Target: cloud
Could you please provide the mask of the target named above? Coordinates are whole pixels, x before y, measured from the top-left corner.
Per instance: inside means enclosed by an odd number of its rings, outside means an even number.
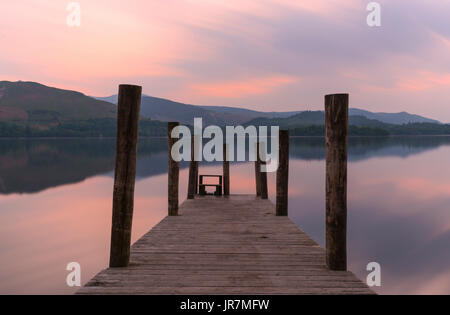
[[[227,81],[214,83],[199,83],[193,84],[187,88],[191,93],[199,95],[211,96],[219,98],[240,98],[251,95],[263,95],[281,86],[299,81],[299,77],[281,75],[272,76],[259,78],[253,78],[242,80]]]
[[[0,40],[8,43],[0,52],[0,63],[3,77],[37,81],[65,88],[75,88],[92,95],[116,94],[117,83],[131,83],[142,84],[146,93],[190,103],[197,102],[210,105],[240,105],[261,110],[270,110],[276,103],[279,110],[319,109],[323,107],[323,95],[337,91],[350,92],[353,105],[377,111],[409,111],[450,122],[450,95],[447,82],[450,71],[450,21],[441,14],[450,10],[450,2],[442,0],[431,1],[417,0],[379,1],[382,8],[382,25],[378,28],[369,28],[366,23],[366,2],[358,0],[345,1],[329,0],[239,0],[173,0],[164,2],[155,0],[130,0],[127,6],[116,0],[80,1],[82,12],[81,28],[68,28],[65,23],[67,13],[64,5],[48,0],[38,1],[25,0],[18,2],[0,2]],[[291,84],[280,78],[302,78],[302,84]]]

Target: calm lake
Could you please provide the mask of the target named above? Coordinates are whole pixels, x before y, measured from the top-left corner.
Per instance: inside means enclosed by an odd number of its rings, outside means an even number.
[[[26,293],[69,294],[77,290],[66,286],[66,264],[77,261],[81,264],[83,283],[108,265],[111,218],[114,158],[114,139],[64,139],[4,140],[0,142],[0,294]],[[450,137],[431,137],[349,138],[348,193],[348,237],[349,269],[362,279],[366,279],[368,262],[379,262],[382,273],[382,287],[374,289],[379,293],[400,294],[450,294]],[[293,138],[291,142],[289,217],[301,228],[320,244],[325,246],[325,150],[323,138]],[[167,139],[150,138],[140,140],[139,149],[133,230],[133,242],[167,215]],[[254,193],[254,166],[249,163],[233,163],[231,167],[231,193]],[[182,164],[180,175],[180,196],[184,199],[187,189],[188,164]],[[221,174],[221,164],[201,164],[200,174]],[[275,174],[269,174],[269,193],[273,201],[275,191]]]

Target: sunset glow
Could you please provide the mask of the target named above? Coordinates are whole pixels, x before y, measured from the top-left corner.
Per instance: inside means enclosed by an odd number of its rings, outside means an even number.
[[[323,94],[344,91],[351,94],[352,106],[375,111],[408,111],[450,122],[449,90],[450,80],[450,27],[448,19],[436,19],[442,12],[450,12],[450,2],[441,0],[431,2],[415,0],[379,1],[383,9],[383,25],[377,29],[366,26],[366,1],[291,1],[268,0],[260,1],[187,0],[155,1],[134,0],[125,2],[116,0],[78,1],[81,7],[81,27],[67,27],[66,22],[68,2],[50,0],[1,2],[0,37],[4,44],[0,53],[1,80],[37,81],[52,86],[77,90],[89,95],[102,96],[115,94],[119,83],[141,84],[146,94],[194,104],[242,106],[259,110],[286,110],[321,109]],[[348,73],[358,74],[358,78],[348,77]]]

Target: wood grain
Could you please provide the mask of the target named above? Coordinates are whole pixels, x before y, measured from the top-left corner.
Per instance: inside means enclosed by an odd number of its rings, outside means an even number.
[[[276,216],[274,203],[252,195],[231,195],[227,197],[197,196],[192,200],[187,200],[179,207],[179,215],[166,217],[132,246],[129,266],[125,268],[110,268],[99,273],[80,290],[77,294],[267,294],[375,294],[350,272],[328,270],[326,263],[325,251],[286,216]]]

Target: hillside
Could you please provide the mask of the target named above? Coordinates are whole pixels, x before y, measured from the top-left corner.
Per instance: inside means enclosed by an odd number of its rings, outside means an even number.
[[[144,95],[142,100],[141,111],[141,116],[149,118],[164,121],[179,121],[186,124],[192,124],[193,117],[203,117],[206,124],[227,125],[243,124],[255,119],[265,118],[270,119],[288,118],[300,114],[310,112],[308,111],[263,112],[240,107],[216,106],[211,106],[193,105],[176,102],[166,99],[153,97]],[[439,121],[416,115],[405,112],[397,113],[376,113],[356,108],[349,108],[349,116],[358,116],[355,121],[365,118],[369,120],[376,120],[383,123],[398,125],[410,123],[440,123]],[[117,95],[113,95],[108,97],[97,97],[97,99],[117,104]]]
[[[247,121],[256,118],[286,118],[292,116],[296,114],[301,113],[301,111],[276,112],[264,112],[252,110],[244,108],[240,108],[223,106],[199,106],[207,110],[211,110],[222,113],[236,114],[247,118]]]
[[[78,92],[54,88],[31,82],[16,82],[0,81],[0,121],[23,123],[42,129],[57,125],[63,121],[84,120],[106,118],[115,118],[116,114],[116,107],[107,102],[94,99]]]
[[[405,112],[395,113],[386,113],[380,112],[376,113],[365,110],[354,108],[349,108],[349,116],[363,116],[369,119],[376,120],[386,123],[390,124],[401,125],[411,123],[441,123],[437,120],[431,119],[416,115]]]
[[[143,96],[141,103],[141,115],[144,117],[150,118],[154,120],[165,121],[177,121],[183,124],[193,125],[194,119],[196,117],[202,117],[204,125],[231,125],[243,123],[246,119],[235,114],[222,113],[218,113],[214,111],[204,109],[198,106],[176,102],[160,98],[147,96]]]
[[[54,88],[31,82],[16,82],[0,81],[0,137],[97,137],[101,136],[114,137],[116,133],[116,120],[117,110],[116,106],[108,102],[95,99],[78,92]],[[140,123],[140,134],[146,136],[158,136],[166,134],[166,124],[148,119],[142,119]]]
[[[141,117],[167,122],[170,121],[177,121],[183,124],[192,125],[195,117],[202,117],[204,125],[220,125],[218,126],[241,124],[255,116],[250,117],[236,113],[229,113],[217,111],[201,106],[192,105],[173,101],[165,99],[143,95],[141,102],[141,108],[140,113]],[[113,95],[108,97],[96,97],[96,99],[110,102],[117,105],[117,95]]]
[[[303,126],[324,125],[324,111],[305,111],[290,117],[286,118],[274,118],[276,119],[260,118],[254,119],[247,122],[246,125],[254,125],[258,126],[263,125],[277,125],[281,128],[293,128]],[[372,120],[367,118],[363,116],[349,116],[349,125],[360,126],[373,127],[377,127],[382,128],[388,125],[377,120]]]
[[[101,100],[90,97],[78,92],[54,88],[31,82],[16,82],[0,81],[0,137],[114,137],[116,130],[116,106],[112,102],[117,102],[117,96],[112,96]],[[192,125],[194,117],[202,117],[205,125],[275,125],[292,130],[292,135],[323,135],[324,115],[323,111],[278,112],[260,112],[243,108],[192,105],[144,95],[142,99],[141,108],[140,136],[166,136],[167,121],[178,121],[182,124]],[[351,135],[450,134],[450,126],[419,116],[406,113],[374,113],[358,109],[350,109],[349,128]],[[410,123],[400,124],[406,121]]]
[[[363,116],[349,116],[349,135],[356,136],[376,136],[399,135],[446,135],[450,134],[450,124],[433,123],[423,122],[418,122],[399,125],[400,124],[389,124],[376,120],[367,118]],[[324,111],[306,111],[291,117],[274,119],[260,118],[249,121],[245,125],[266,126],[278,126],[282,129],[287,129],[291,130],[291,135],[296,136],[322,136],[325,134],[324,123]]]

